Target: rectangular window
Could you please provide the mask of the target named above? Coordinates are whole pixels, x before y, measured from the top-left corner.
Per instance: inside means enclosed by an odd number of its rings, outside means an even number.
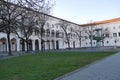
[[[85,36],[85,39],[87,39],[87,36]]]
[[[54,28],[54,24],[52,24],[52,28]]]
[[[109,37],[109,34],[106,34],[106,37]]]
[[[117,37],[117,33],[113,33],[113,37]]]
[[[115,27],[114,25],[113,29],[117,28]]]
[[[118,34],[120,38],[120,31]]]

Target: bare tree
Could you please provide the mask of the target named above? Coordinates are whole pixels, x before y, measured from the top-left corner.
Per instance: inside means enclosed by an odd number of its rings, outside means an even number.
[[[102,28],[98,28],[94,29],[94,33],[95,33],[93,37],[93,40],[96,40],[96,43],[101,43],[102,41],[102,46],[104,46],[104,40],[107,36],[105,35],[110,33],[109,32],[107,28],[106,28],[100,27]],[[99,46],[101,45],[97,45],[95,46]]]
[[[37,35],[40,37],[41,41],[41,51],[45,50],[44,49],[44,45],[43,34],[45,33],[44,29],[47,22],[49,18],[50,17],[46,14],[43,13],[39,14],[37,16],[37,25],[38,23],[37,27],[39,28],[40,35]]]
[[[14,4],[20,3],[17,5],[24,7],[32,9],[32,10],[40,12],[45,13],[47,14],[51,12],[52,7],[54,6],[55,2],[54,0],[12,0],[12,2],[16,3]]]
[[[19,38],[24,41],[26,42],[27,52],[29,51],[29,46],[28,48],[29,40],[30,37],[33,33],[35,28],[37,28],[36,25],[37,25],[36,22],[36,16],[35,12],[27,10],[25,10],[21,16],[21,21],[20,19],[18,27],[19,29],[18,30],[20,31],[14,30],[15,35],[16,33],[18,37]]]
[[[39,28],[39,32],[40,32],[39,35],[38,35],[41,40],[41,51],[43,51],[44,50],[44,40],[43,40],[43,35],[46,32],[44,31],[45,26],[47,22],[50,19],[49,13],[50,14],[52,8],[54,6],[54,0],[45,0],[43,1],[43,0],[41,0],[42,1],[42,4],[38,4],[41,5],[41,6],[35,7],[35,10],[39,11],[40,13],[37,14],[37,24],[39,24],[37,26]],[[41,6],[42,6],[42,7]],[[43,8],[44,7],[44,8]]]
[[[82,42],[82,38],[85,36],[83,34],[84,30],[80,27],[77,28],[76,27],[74,31],[75,33],[78,37],[79,41],[79,45],[81,49]]]
[[[65,40],[68,46],[68,49],[70,49],[70,40],[69,35],[70,37],[71,32],[68,31],[68,29],[70,25],[69,23],[63,20],[60,20],[58,24],[60,26],[64,32],[65,36]]]
[[[22,17],[24,12],[23,11],[25,8],[26,10],[29,9],[34,12],[35,10],[35,12],[37,11],[41,12],[44,11],[46,13],[50,12],[51,6],[47,6],[50,5],[52,5],[50,0],[1,0],[0,3],[0,31],[1,31],[7,34],[8,43],[9,49],[9,55],[12,55],[11,51],[10,36],[11,33],[16,32],[17,28],[18,28],[18,24],[20,25],[19,23],[20,19],[23,20],[23,16],[22,18],[21,15]],[[30,20],[31,23],[29,24],[32,25],[34,24],[31,24],[33,22],[31,21]]]
[[[12,5],[12,3],[6,2],[10,0],[5,1],[3,0],[4,1],[0,1],[0,31],[6,33],[7,34],[8,44],[9,51],[9,55],[12,55],[11,51],[10,36],[10,35],[13,31],[14,30],[18,29],[17,28],[17,22],[19,18],[18,18],[20,14],[21,16],[21,9],[17,6]]]
[[[33,22],[31,21],[33,23],[34,27],[37,26],[36,28],[39,29],[39,35],[38,36],[40,37],[41,41],[41,51],[43,51],[43,41],[44,43],[43,37],[44,29],[45,25],[49,18],[49,15],[47,14],[50,14],[51,10],[54,5],[54,0],[19,0],[17,1],[21,4],[18,5],[32,9],[34,12],[35,10],[35,15],[31,17],[35,17],[34,18],[30,20],[33,20]],[[29,30],[29,32],[33,32],[31,31]],[[30,29],[29,27],[28,29]],[[29,33],[28,35],[30,35]]]
[[[95,24],[93,23],[94,22],[90,23],[88,27],[87,26],[85,31],[89,37],[90,41],[91,47],[93,47],[93,43],[92,45],[93,40],[94,28]]]
[[[102,46],[104,46],[104,40],[108,37],[110,36],[106,36],[110,34],[110,32],[108,28],[101,28],[101,38]]]
[[[47,14],[50,14],[51,10],[54,5],[54,0],[23,0],[25,1],[21,0],[17,0],[21,3],[23,4],[20,4],[20,5],[30,8],[35,11],[39,11],[37,12],[36,13],[36,19],[37,27],[39,30],[39,35],[38,35],[41,40],[41,51],[43,51],[43,44],[44,42],[43,37],[44,29],[45,25],[49,18],[49,15]],[[25,3],[29,3],[28,4],[24,5]]]

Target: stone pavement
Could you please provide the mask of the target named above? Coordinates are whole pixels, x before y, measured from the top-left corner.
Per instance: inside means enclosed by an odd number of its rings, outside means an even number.
[[[54,80],[120,80],[120,52],[116,54],[106,58],[100,61],[94,63],[88,66],[81,69],[79,69],[70,73],[67,74],[56,79]]]

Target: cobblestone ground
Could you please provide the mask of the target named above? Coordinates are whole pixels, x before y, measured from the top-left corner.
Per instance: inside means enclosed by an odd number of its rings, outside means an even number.
[[[120,52],[114,55],[104,59],[95,63],[90,65],[91,66],[85,67],[87,68],[79,69],[79,70],[66,75],[58,78],[54,80],[120,80]]]

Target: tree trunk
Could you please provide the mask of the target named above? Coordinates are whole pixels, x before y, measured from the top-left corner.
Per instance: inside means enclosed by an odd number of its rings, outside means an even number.
[[[8,45],[8,51],[9,49],[8,54],[10,56],[12,56],[11,48],[10,37],[10,33],[7,33]]]
[[[43,38],[43,30],[42,28],[40,33],[41,37],[41,50],[43,53],[43,49],[44,45],[43,46],[44,43],[42,42],[44,42],[42,38]]]
[[[70,44],[69,39],[67,34],[66,38],[67,38],[68,49],[70,49]]]
[[[26,40],[26,41],[27,53],[29,52],[28,40]]]
[[[102,45],[104,48],[104,41],[102,41]]]
[[[81,39],[79,39],[79,45],[81,49]]]
[[[70,49],[70,42],[68,40],[68,49]]]
[[[91,42],[91,47],[93,47],[92,43],[92,39],[91,37],[91,41],[90,44]]]
[[[41,37],[41,50],[43,53],[43,41]]]

